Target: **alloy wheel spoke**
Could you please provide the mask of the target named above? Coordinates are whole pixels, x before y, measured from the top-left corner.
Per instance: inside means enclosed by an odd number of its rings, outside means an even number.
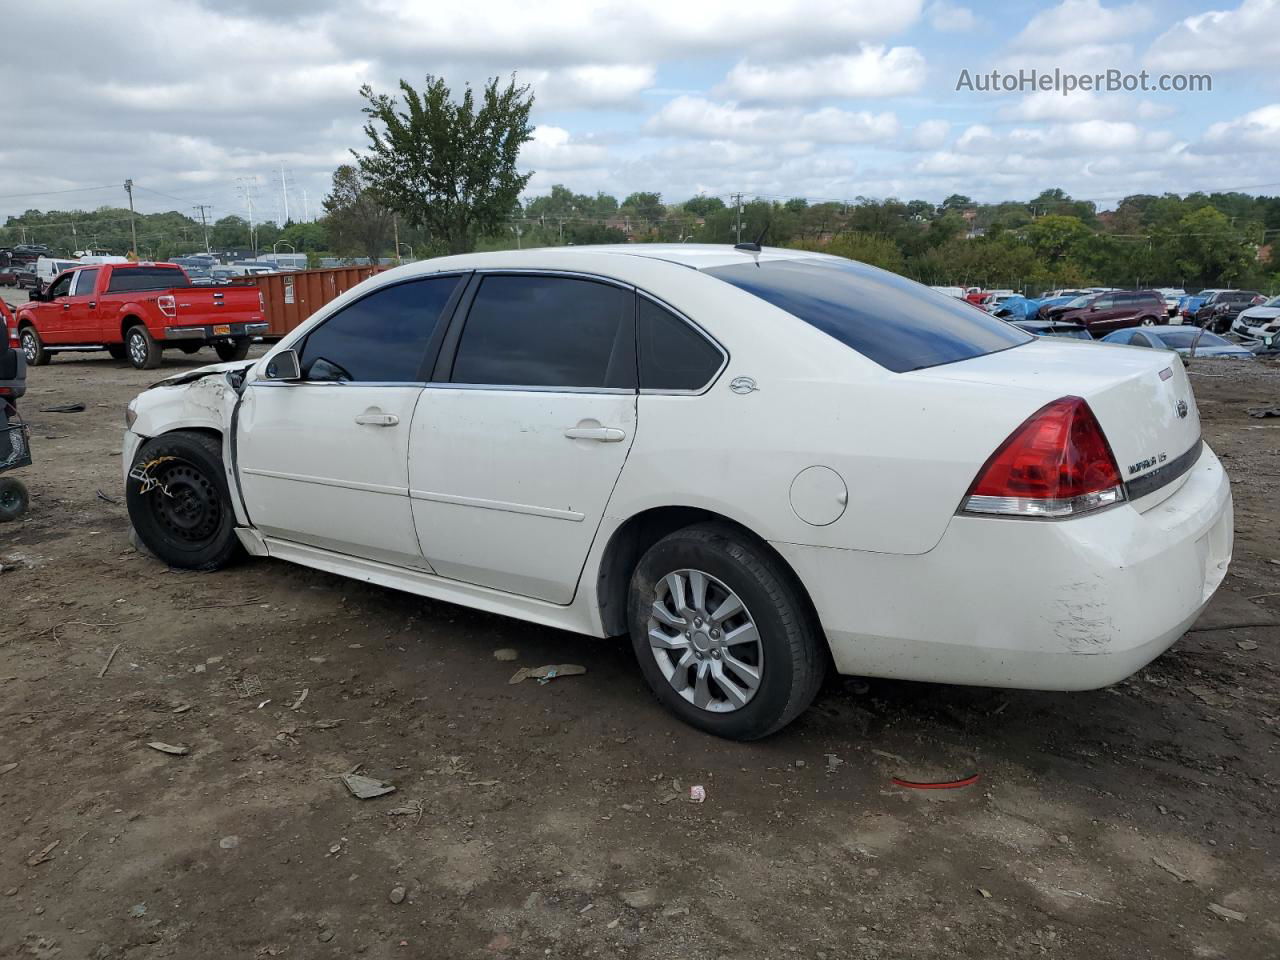
[[[675,691],[683,693],[689,688],[688,668],[694,661],[692,650],[686,650],[684,656],[676,663],[674,672],[669,679]]]
[[[742,612],[744,608],[742,602],[736,594],[730,593],[722,603],[709,615],[712,623],[719,624],[730,617]]]
[[[710,670],[710,665],[707,661],[703,661],[698,664],[693,699],[694,705],[704,709],[710,705],[712,697],[708,681]]]
[[[753,622],[749,621],[724,635],[723,642],[724,646],[734,646],[746,643],[759,643],[759,637],[758,630]]]
[[[707,579],[703,573],[691,569],[688,573],[690,589],[690,604],[695,611],[704,611],[706,607]]]
[[[665,579],[668,588],[672,603],[679,614],[688,619],[692,612],[688,603],[684,579],[680,573],[671,573]]]
[[[650,646],[659,649],[672,651],[689,649],[689,641],[682,636],[670,637],[656,627],[649,630],[649,638]]]
[[[723,656],[723,669],[728,675],[731,683],[736,681],[753,693],[759,686],[761,677],[759,669],[736,658],[726,652]]]
[[[723,664],[715,661],[712,665],[712,675],[725,695],[735,708],[740,708],[748,702],[749,693],[742,690],[734,677],[728,673]]]
[[[652,606],[652,614],[655,619],[668,627],[682,629],[687,625],[687,621],[682,617],[672,614],[661,600],[655,600]]]

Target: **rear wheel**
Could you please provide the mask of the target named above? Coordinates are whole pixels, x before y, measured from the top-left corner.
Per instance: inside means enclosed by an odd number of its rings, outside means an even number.
[[[52,358],[37,330],[32,326],[25,326],[20,333],[20,340],[27,365],[36,366],[48,365]]]
[[[1141,326],[1154,326],[1157,322],[1156,318],[1152,316],[1146,316],[1141,318],[1140,322]]]
[[[215,350],[220,360],[224,362],[233,362],[245,359],[249,350],[250,342],[249,338],[243,338],[228,342],[216,342]]]
[[[29,492],[23,483],[14,477],[0,478],[0,522],[6,522],[14,520],[26,513],[29,507]]]
[[[629,620],[632,642],[641,670],[658,700],[687,723],[719,736],[745,741],[764,737],[786,725],[812,703],[825,673],[828,655],[810,606],[792,575],[769,550],[727,525],[700,524],[676,531],[650,548],[638,564],[630,583]]]
[[[225,566],[240,553],[232,505],[225,478],[219,441],[205,434],[178,431],[146,441],[138,451],[126,484],[126,501],[132,525],[143,545],[165,563],[180,568],[214,570]]]
[[[162,353],[161,349],[149,332],[142,324],[135,324],[125,332],[125,345],[130,363],[137,369],[155,369],[161,364]]]

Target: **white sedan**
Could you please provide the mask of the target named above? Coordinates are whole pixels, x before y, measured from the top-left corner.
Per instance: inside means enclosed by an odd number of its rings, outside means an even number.
[[[130,403],[123,456],[129,514],[140,541],[170,565],[213,570],[248,552],[597,637],[629,635],[641,670],[660,701],[692,725],[729,738],[756,739],[780,728],[809,706],[829,668],[843,674],[1039,689],[1088,690],[1124,679],[1168,648],[1196,618],[1225,575],[1232,548],[1232,504],[1227,475],[1201,437],[1195,399],[1179,358],[1164,352],[1033,337],[966,304],[896,275],[840,258],[774,248],[641,244],[484,253],[418,262],[377,275],[327,305],[257,361],[211,366],[164,381]]]

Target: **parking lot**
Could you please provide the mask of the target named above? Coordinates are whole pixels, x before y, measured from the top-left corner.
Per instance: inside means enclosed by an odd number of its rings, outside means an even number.
[[[1206,436],[1233,476],[1236,557],[1225,585],[1194,631],[1132,680],[1097,693],[1055,694],[879,681],[832,681],[809,713],[771,739],[750,745],[716,740],[683,726],[651,699],[625,644],[592,640],[265,560],[207,576],[168,569],[130,547],[118,460],[125,402],[150,381],[215,359],[209,350],[191,358],[167,353],[163,371],[137,371],[99,355],[65,355],[32,372],[24,410],[32,426],[31,514],[0,531],[0,956],[73,957],[798,957],[1275,957],[1280,951],[1280,676],[1277,669],[1280,634],[1280,420],[1248,416],[1280,397],[1280,366],[1199,359],[1191,366]],[[338,778],[355,769],[396,786],[395,793],[361,801]],[[580,663],[586,674],[509,684],[517,667]],[[922,791],[894,787],[889,779],[951,780],[978,773],[969,788]],[[76,402],[83,413],[39,413],[39,407]],[[176,756],[148,746],[156,742],[189,748]],[[705,803],[688,801],[693,785],[705,787]]]

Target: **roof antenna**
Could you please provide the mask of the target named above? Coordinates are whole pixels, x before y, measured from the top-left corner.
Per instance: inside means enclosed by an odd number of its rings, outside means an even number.
[[[764,227],[754,241],[738,243],[734,245],[734,249],[752,252],[761,252],[762,248],[761,244],[767,234],[771,224],[767,221]]]

